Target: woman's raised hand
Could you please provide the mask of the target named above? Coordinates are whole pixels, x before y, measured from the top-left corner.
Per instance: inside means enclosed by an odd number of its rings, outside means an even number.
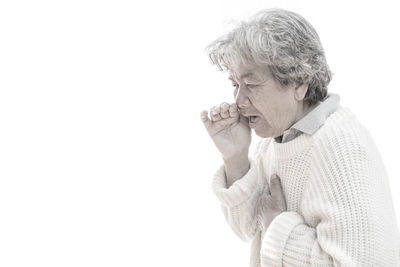
[[[201,119],[212,140],[222,155],[224,159],[229,159],[244,153],[247,153],[251,142],[251,130],[249,126],[248,118],[241,115],[237,106],[236,103],[229,104],[224,102],[219,106],[215,106],[210,109],[210,119],[208,116],[208,111],[205,110],[201,112]]]

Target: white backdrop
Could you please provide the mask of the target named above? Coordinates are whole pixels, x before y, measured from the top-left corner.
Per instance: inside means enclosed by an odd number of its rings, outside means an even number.
[[[218,201],[211,191],[212,175],[223,162],[200,121],[200,112],[224,101],[233,101],[231,85],[226,76],[210,64],[204,50],[206,45],[226,31],[229,20],[244,18],[263,8],[281,7],[300,13],[316,28],[325,49],[328,62],[334,74],[329,90],[340,94],[342,105],[349,107],[370,131],[376,142],[386,166],[398,219],[400,223],[399,109],[398,64],[400,60],[398,29],[400,22],[396,1],[235,1],[231,0],[181,1],[21,1],[0,1],[0,266],[248,266],[250,246],[237,238],[224,220]],[[258,138],[253,135],[253,145]]]

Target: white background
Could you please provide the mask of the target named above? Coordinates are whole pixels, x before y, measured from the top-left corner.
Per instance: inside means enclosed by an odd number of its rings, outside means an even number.
[[[224,101],[233,101],[231,85],[226,76],[210,64],[204,50],[205,46],[229,28],[228,20],[244,18],[263,8],[282,7],[300,13],[316,28],[325,49],[328,62],[335,75],[328,90],[340,94],[342,105],[351,109],[372,134],[380,151],[388,173],[397,217],[400,222],[399,105],[399,10],[393,1],[227,1],[82,1],[1,1],[0,6],[0,266],[248,266],[250,246],[236,237],[224,220],[218,201],[211,191],[212,176],[223,161],[201,123],[200,112]]]

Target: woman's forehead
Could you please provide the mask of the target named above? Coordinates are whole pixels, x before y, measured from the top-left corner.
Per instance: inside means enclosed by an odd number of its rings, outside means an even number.
[[[262,66],[254,64],[249,64],[251,63],[245,64],[242,63],[233,67],[228,70],[229,76],[230,78],[237,79],[254,78],[267,77],[271,74],[270,73],[268,66]]]

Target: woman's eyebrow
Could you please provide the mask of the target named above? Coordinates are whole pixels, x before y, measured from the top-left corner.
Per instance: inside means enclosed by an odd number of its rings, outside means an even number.
[[[240,76],[240,79],[248,78],[248,77],[250,78],[254,76],[254,73],[250,72],[245,74],[244,74]],[[231,76],[229,76],[228,79],[234,81],[233,77]]]
[[[241,79],[248,78],[249,76],[249,78],[254,76],[254,73],[250,72],[245,74],[244,74],[239,78]]]

